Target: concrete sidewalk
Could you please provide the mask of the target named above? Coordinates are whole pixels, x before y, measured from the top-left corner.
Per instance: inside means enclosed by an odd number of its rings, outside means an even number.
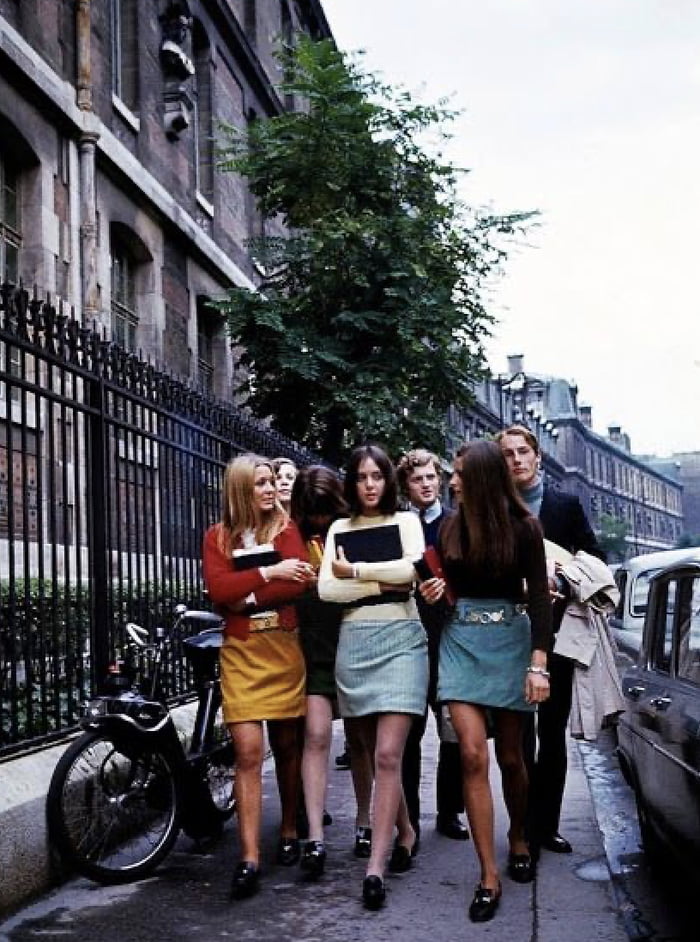
[[[208,940],[218,937],[265,942],[314,942],[331,938],[340,942],[387,942],[401,937],[402,942],[422,942],[465,937],[547,942],[587,939],[623,942],[628,939],[616,909],[607,863],[586,776],[576,743],[570,742],[570,768],[561,830],[574,843],[574,854],[561,856],[543,852],[534,884],[517,885],[504,876],[502,905],[492,923],[471,925],[465,913],[479,875],[473,845],[445,839],[434,832],[434,763],[437,744],[431,720],[424,744],[421,849],[411,873],[387,877],[387,904],[381,912],[371,914],[362,907],[360,893],[365,864],[351,854],[355,808],[350,772],[334,769],[333,757],[342,751],[342,729],[336,723],[327,805],[335,821],[327,828],[328,862],[324,877],[317,885],[304,882],[298,868],[282,868],[273,864],[279,817],[273,766],[268,762],[265,773],[263,848],[264,873],[259,894],[250,900],[231,904],[228,899],[230,873],[237,856],[236,826],[228,826],[223,839],[206,853],[196,852],[184,836],[153,878],[124,887],[101,887],[81,878],[70,881],[0,923],[0,940],[19,942],[51,936],[105,942],[168,939]],[[497,840],[504,871],[507,856],[506,819],[495,770]]]

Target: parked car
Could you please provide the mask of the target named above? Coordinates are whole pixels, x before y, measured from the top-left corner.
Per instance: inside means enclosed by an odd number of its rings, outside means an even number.
[[[637,556],[625,561],[614,570],[614,578],[620,593],[620,598],[616,609],[609,619],[612,632],[623,660],[635,660],[640,649],[650,580],[653,575],[667,566],[692,556],[694,549],[669,550]]]
[[[695,549],[680,560],[653,575],[650,580],[647,610],[636,663],[622,670],[622,685],[627,705],[618,722],[618,755],[623,774],[634,790],[644,850],[652,860],[672,860],[686,873],[700,886],[700,549]]]

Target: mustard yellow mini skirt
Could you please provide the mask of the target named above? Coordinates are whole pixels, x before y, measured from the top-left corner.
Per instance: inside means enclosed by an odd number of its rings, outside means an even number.
[[[288,719],[304,716],[306,711],[305,690],[305,666],[297,631],[276,629],[251,633],[246,641],[225,636],[220,653],[220,672],[224,720],[227,724],[250,721]]]

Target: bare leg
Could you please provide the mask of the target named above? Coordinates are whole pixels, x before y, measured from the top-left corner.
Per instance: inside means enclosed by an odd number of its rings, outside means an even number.
[[[307,700],[307,709],[305,725],[305,734],[302,761],[302,776],[305,802],[309,826],[309,839],[315,841],[323,841],[323,816],[327,783],[328,761],[330,749],[332,729],[332,704],[329,698],[318,695],[308,695]]]
[[[356,827],[370,827],[370,807],[374,777],[373,761],[374,743],[374,724],[365,730],[366,720],[362,719],[348,719],[344,721],[346,739],[349,746],[351,765],[351,771],[357,806]]]
[[[240,854],[243,861],[259,864],[259,853],[262,804],[262,767],[264,752],[264,740],[261,722],[243,722],[228,725],[234,743],[235,755],[235,791],[239,829]]]
[[[489,781],[489,757],[485,716],[483,708],[470,704],[452,701],[449,705],[451,719],[459,741],[462,766],[465,804],[476,851],[480,862],[482,887],[496,891],[500,883],[495,853],[493,801]]]
[[[372,850],[367,866],[367,874],[382,877],[392,838],[402,796],[401,773],[403,750],[412,720],[411,714],[379,714],[376,720],[376,742],[374,754],[375,786],[373,809],[373,833]],[[399,836],[410,847],[416,835],[411,826],[404,800],[401,819],[404,833]]]
[[[523,753],[523,724],[524,714],[508,710],[494,711],[495,731],[495,750],[497,761],[501,771],[503,794],[510,821],[510,826],[508,835],[511,853],[520,855],[528,853],[528,846],[525,839],[525,831],[528,791],[528,778]]]
[[[268,721],[268,734],[275,761],[275,767],[281,806],[282,816],[280,834],[284,838],[296,837],[296,814],[301,778],[301,749],[302,721],[298,719]]]

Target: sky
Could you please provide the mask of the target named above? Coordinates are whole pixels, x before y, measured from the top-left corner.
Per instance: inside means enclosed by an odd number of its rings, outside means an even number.
[[[448,95],[461,114],[452,127],[451,162],[469,169],[459,192],[468,204],[497,211],[539,210],[539,226],[511,252],[502,280],[492,288],[490,310],[498,320],[486,350],[493,373],[505,373],[508,354],[523,354],[526,372],[564,377],[578,385],[579,403],[592,406],[593,430],[605,436],[610,425],[619,425],[630,435],[633,453],[662,455],[700,449],[700,233],[700,2],[694,0],[387,0],[321,0],[338,46],[345,51],[364,50],[363,65],[392,85],[403,85],[428,104]]]

